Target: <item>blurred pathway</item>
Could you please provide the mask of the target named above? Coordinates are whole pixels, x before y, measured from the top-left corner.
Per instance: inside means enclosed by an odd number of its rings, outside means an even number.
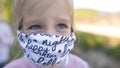
[[[105,37],[110,37],[119,38],[120,40],[120,27],[116,26],[112,26],[102,25],[98,25],[86,24],[82,24],[76,23],[75,26],[75,30],[83,32],[90,33],[98,35],[107,36]]]

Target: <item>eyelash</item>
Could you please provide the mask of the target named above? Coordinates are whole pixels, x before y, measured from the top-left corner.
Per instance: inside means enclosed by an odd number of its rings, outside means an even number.
[[[63,29],[67,28],[67,25],[65,24],[61,24],[63,23],[59,24],[55,27],[58,29]],[[33,25],[28,28],[34,30],[41,29],[43,28],[39,25]]]
[[[29,27],[29,29],[36,30],[37,29],[41,29],[41,26],[39,25],[33,25]]]
[[[58,24],[57,27],[57,29],[63,29],[67,28],[67,25],[65,24]],[[58,26],[62,26],[63,27],[58,27]]]

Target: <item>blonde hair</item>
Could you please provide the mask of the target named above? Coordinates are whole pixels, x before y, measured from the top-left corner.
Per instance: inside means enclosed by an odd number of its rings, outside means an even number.
[[[25,14],[30,14],[35,11],[39,8],[42,10],[40,11],[38,12],[42,14],[42,12],[44,12],[49,6],[50,5],[54,2],[52,1],[56,1],[54,0],[36,0],[38,1],[34,0],[13,0],[13,21],[15,25],[16,30],[17,29],[20,29],[22,26],[22,24],[24,17]],[[73,6],[72,2],[73,4],[72,0],[66,0],[66,5],[68,5],[69,9],[68,9],[70,12],[71,23],[72,27],[72,32],[73,30]]]

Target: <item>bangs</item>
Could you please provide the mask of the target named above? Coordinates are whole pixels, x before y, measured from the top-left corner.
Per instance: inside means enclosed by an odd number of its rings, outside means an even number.
[[[15,25],[15,28],[18,29],[20,28],[22,23],[24,20],[24,16],[28,14],[28,15],[34,13],[38,14],[36,13],[42,14],[48,7],[49,9],[50,4],[51,6],[53,2],[57,0],[13,0],[13,21]],[[69,10],[71,22],[70,21],[72,28],[73,31],[73,4],[72,0],[64,0],[66,1],[66,5],[69,9],[67,10]],[[39,12],[38,10],[39,8]]]

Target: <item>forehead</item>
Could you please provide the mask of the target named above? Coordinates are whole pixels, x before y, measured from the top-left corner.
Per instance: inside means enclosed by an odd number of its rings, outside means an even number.
[[[38,19],[41,18],[41,19],[45,17],[46,18],[51,18],[60,19],[64,19],[69,20],[70,16],[69,6],[67,1],[65,0],[54,0],[50,2],[45,2],[49,4],[45,4],[37,3],[38,4],[33,3],[35,4],[31,6],[38,7],[35,9],[31,8],[31,10],[34,10],[30,13],[26,13],[24,17],[26,21],[28,18],[28,20],[36,18],[34,19]],[[39,0],[34,0],[37,2],[38,1],[39,3]]]

